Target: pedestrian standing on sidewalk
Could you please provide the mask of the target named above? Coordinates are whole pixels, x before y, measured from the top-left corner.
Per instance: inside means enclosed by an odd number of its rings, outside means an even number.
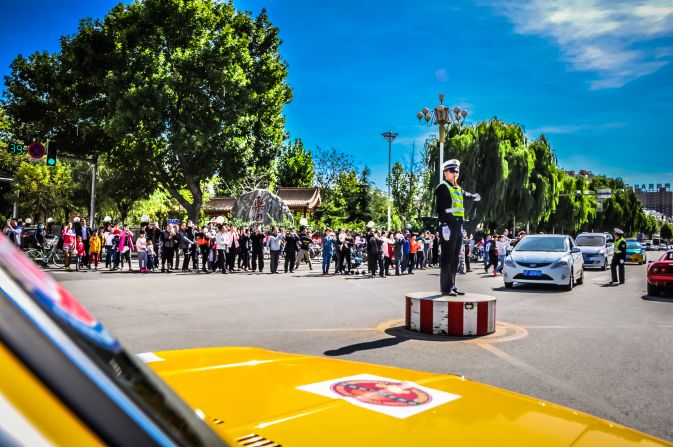
[[[74,231],[72,227],[72,223],[68,222],[64,229],[62,231],[63,245],[64,259],[65,271],[73,271],[70,267],[71,260],[72,260],[77,256],[76,251],[76,236]]]
[[[507,252],[507,248],[509,245],[509,238],[507,238],[503,235],[499,235],[496,245],[498,250],[498,265],[496,269],[498,273],[502,272]]]
[[[82,261],[86,255],[85,249],[84,248],[84,244],[81,236],[77,236],[76,247],[76,271],[81,271],[82,269]]]
[[[217,226],[219,230],[215,238],[215,248],[217,253],[217,257],[216,264],[222,274],[227,274],[227,266],[226,259],[228,247],[228,240],[226,228],[224,225],[221,224]]]
[[[488,268],[490,264],[490,252],[491,246],[494,242],[490,234],[489,234],[485,236],[484,247],[484,255],[483,259],[484,269],[487,273],[488,272]]]
[[[257,227],[254,234],[251,236],[252,250],[252,271],[256,271],[258,266],[260,272],[262,272],[264,267],[264,244],[265,236],[263,232],[261,227]]]
[[[281,249],[281,242],[285,237],[284,233],[282,229],[279,231],[278,227],[274,227],[272,233],[268,239],[267,246],[270,252],[270,271],[272,275],[278,273],[278,266],[280,257]]]
[[[289,273],[287,272],[293,273],[294,271],[296,256],[299,244],[299,239],[297,235],[295,230],[291,230],[289,235],[285,239],[284,254],[285,252],[284,271],[285,273]]]
[[[336,240],[331,230],[332,229],[327,229],[322,239],[322,275],[329,275],[329,269],[332,259],[334,253],[334,249]]]
[[[368,271],[372,278],[376,276],[378,261],[379,249],[377,243],[377,237],[375,232],[372,227],[369,231],[367,238]]]
[[[124,225],[123,230],[120,236],[120,243],[118,251],[121,255],[121,268],[124,269],[124,260],[126,260],[128,264],[128,270],[132,272],[131,253],[134,251],[133,234],[130,230],[128,225]]]
[[[397,231],[394,237],[394,248],[393,246],[394,254],[395,272],[395,276],[398,276],[402,274],[402,262],[403,254],[404,238],[400,231]]]
[[[312,267],[310,255],[310,249],[312,242],[312,240],[307,234],[306,228],[302,228],[301,233],[299,239],[299,254],[296,261],[295,266],[297,270],[302,260],[305,260],[309,266],[309,270],[312,270]]]
[[[138,265],[140,273],[146,273],[148,269],[147,254],[147,241],[145,231],[141,230],[138,237],[136,241],[136,247],[138,255]]]
[[[101,253],[103,241],[104,229],[103,227],[99,227],[98,233],[93,234],[90,240],[89,249],[89,262],[93,264],[96,271],[100,260]]]
[[[161,244],[162,248],[161,253],[161,272],[165,272],[170,273],[173,267],[174,243],[175,245],[173,225],[168,224],[166,228],[162,233],[160,239]]]
[[[491,241],[489,248],[489,262],[485,269],[488,274],[488,272],[490,267],[493,266],[493,276],[497,276],[497,268],[499,261],[499,257],[498,259],[499,254],[498,247],[499,236],[494,234],[494,238]]]

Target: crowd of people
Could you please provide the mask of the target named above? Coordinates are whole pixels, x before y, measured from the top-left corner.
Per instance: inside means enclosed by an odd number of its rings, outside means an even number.
[[[161,228],[158,222],[145,223],[133,231],[126,224],[106,223],[98,228],[91,228],[84,219],[75,219],[60,230],[58,245],[63,250],[65,271],[105,268],[112,271],[126,269],[133,272],[135,264],[140,272],[172,272],[177,271],[206,273],[263,272],[267,263],[269,273],[292,273],[304,263],[310,271],[318,263],[323,275],[334,274],[338,275],[365,274],[382,277],[404,275],[438,265],[440,253],[439,234],[431,231],[413,232],[410,228],[391,232],[370,228],[363,233],[342,229],[314,232],[303,226],[299,231],[277,227],[238,227],[212,221],[201,227],[190,221]],[[509,239],[509,232],[506,228],[501,235],[487,235],[477,242],[467,233],[463,234],[465,250],[461,252],[459,274],[471,272],[471,262],[482,262],[487,273],[492,266],[494,275],[501,271],[508,247],[513,246],[525,233],[521,232],[517,238]],[[23,222],[14,220],[7,222],[4,233],[20,245]],[[51,229],[41,223],[35,229],[35,246],[42,247]]]

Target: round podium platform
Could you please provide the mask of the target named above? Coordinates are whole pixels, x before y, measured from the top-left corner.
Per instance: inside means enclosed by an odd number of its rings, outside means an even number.
[[[495,332],[496,310],[496,297],[473,293],[467,293],[461,296],[448,296],[442,295],[438,292],[414,292],[405,295],[406,307],[406,329],[426,334],[460,336],[488,335]]]

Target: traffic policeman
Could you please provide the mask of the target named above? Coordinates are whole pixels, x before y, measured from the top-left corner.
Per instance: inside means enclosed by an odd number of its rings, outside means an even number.
[[[443,173],[443,179],[436,188],[436,210],[438,215],[440,228],[440,246],[441,250],[440,261],[440,289],[442,294],[451,296],[464,295],[464,292],[458,290],[455,282],[460,253],[463,248],[463,223],[465,214],[464,203],[465,198],[477,201],[481,199],[480,194],[472,194],[463,190],[458,184],[460,165],[458,160],[453,159],[445,162],[442,167]]]
[[[611,284],[615,285],[620,284],[624,284],[625,280],[625,270],[624,266],[626,258],[626,249],[627,245],[625,240],[623,237],[624,232],[616,227],[614,230],[614,253],[611,264]],[[619,277],[617,274],[617,269],[619,273]]]

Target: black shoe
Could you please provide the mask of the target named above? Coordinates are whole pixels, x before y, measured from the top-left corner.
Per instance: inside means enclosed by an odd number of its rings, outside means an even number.
[[[443,295],[453,296],[457,296],[457,293],[454,291],[452,290],[447,293],[443,293]]]
[[[458,295],[465,295],[465,292],[460,291],[456,288],[455,287],[451,290],[454,292]]]

